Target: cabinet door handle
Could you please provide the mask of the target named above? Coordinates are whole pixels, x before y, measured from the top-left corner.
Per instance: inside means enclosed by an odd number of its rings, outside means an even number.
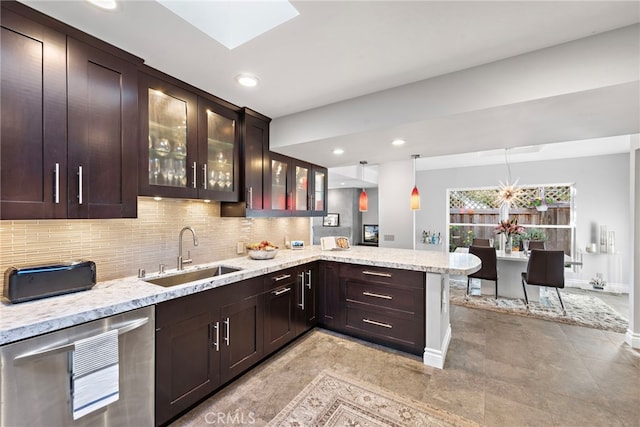
[[[78,166],[78,174],[77,172],[78,178],[78,204],[81,205],[83,204],[83,168],[82,166]]]
[[[291,277],[291,275],[289,274],[283,274],[283,275],[276,277],[273,278],[274,281],[280,281]]]
[[[392,296],[388,295],[373,293],[366,291],[365,291],[361,293],[363,294],[363,295],[377,298],[389,300],[392,300],[393,298]]]
[[[205,162],[203,165],[203,189],[207,190],[207,182],[208,178],[207,169],[207,165]]]
[[[362,318],[363,322],[366,323],[391,329],[393,327],[390,324],[376,321],[365,318]]]
[[[274,297],[275,296],[278,296],[285,293],[289,292],[292,289],[290,288],[284,288],[273,292]]]
[[[214,329],[215,329],[215,340],[213,343],[213,347],[214,347],[216,352],[220,351],[219,350],[219,322],[217,321],[216,320],[215,324],[212,324]]]
[[[383,273],[371,271],[364,270],[366,271],[362,271],[363,274],[368,275],[378,276],[383,277],[387,277],[391,278],[393,274],[389,273]]]
[[[312,272],[313,271],[309,270],[306,272],[307,276],[307,281],[306,286],[309,288],[307,289],[312,289]]]
[[[59,163],[55,163],[54,174],[55,179],[54,180],[54,202],[55,204],[59,204],[60,200],[59,201],[60,191],[60,167]]]
[[[195,190],[196,187],[197,173],[197,166],[196,162],[193,162],[192,171],[193,169],[193,181],[192,186]]]
[[[305,277],[305,273],[303,272],[299,273],[301,288],[301,303],[297,305],[303,310],[305,309],[304,306],[304,297]]]
[[[248,190],[248,201],[247,205],[249,209],[253,209],[253,191],[252,187],[249,187]]]
[[[227,317],[224,322],[225,323],[226,333],[225,337],[224,338],[226,345],[229,346],[230,344],[230,321],[229,317]]]

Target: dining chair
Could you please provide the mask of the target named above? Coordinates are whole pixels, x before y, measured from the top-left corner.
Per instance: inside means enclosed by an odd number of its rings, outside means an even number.
[[[469,253],[474,255],[481,259],[481,267],[478,271],[467,276],[467,296],[469,295],[470,279],[475,278],[494,281],[496,285],[495,290],[496,300],[498,297],[498,285],[497,262],[496,252],[495,248],[487,246],[477,246],[471,245],[468,252]]]
[[[474,238],[472,241],[472,246],[484,246],[489,247],[490,245],[490,241],[491,240],[487,239]]]
[[[566,315],[565,307],[558,288],[564,288],[564,251],[560,250],[547,250],[533,249],[527,264],[527,271],[521,274],[526,307],[530,307],[526,290],[526,285],[532,285],[556,288],[556,291],[561,305],[563,314]]]

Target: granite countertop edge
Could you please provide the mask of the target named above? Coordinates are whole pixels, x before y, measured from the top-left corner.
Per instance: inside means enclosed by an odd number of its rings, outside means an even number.
[[[474,255],[387,248],[365,247],[358,246],[346,251],[321,251],[319,247],[314,246],[299,250],[281,250],[273,260],[252,260],[246,256],[217,261],[186,268],[184,272],[219,265],[241,268],[240,271],[171,287],[162,287],[144,281],[159,277],[158,273],[149,275],[142,279],[132,276],[97,283],[91,290],[14,304],[4,301],[0,302],[0,345],[6,344],[90,321],[95,320],[180,297],[311,262],[321,260],[418,271],[441,274],[467,275],[480,269],[480,260]],[[174,269],[166,272],[163,277],[179,273]]]

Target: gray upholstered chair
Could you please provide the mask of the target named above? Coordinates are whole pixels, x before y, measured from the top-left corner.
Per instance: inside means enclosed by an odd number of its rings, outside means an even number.
[[[566,315],[566,311],[558,288],[564,288],[564,251],[532,249],[527,267],[527,271],[521,274],[525,301],[528,309],[529,303],[525,285],[535,285],[555,288],[564,314]]]
[[[495,295],[497,300],[498,296],[498,284],[497,263],[496,252],[495,248],[487,246],[475,246],[473,245],[469,247],[469,253],[478,257],[481,261],[481,267],[478,271],[467,276],[467,295],[469,294],[470,280],[472,278],[485,279],[483,280],[495,281],[496,285]]]

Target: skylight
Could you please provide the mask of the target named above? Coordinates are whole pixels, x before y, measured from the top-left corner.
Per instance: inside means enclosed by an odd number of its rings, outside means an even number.
[[[298,11],[286,0],[217,1],[202,1],[156,0],[162,5],[229,49],[233,49],[299,15]]]

